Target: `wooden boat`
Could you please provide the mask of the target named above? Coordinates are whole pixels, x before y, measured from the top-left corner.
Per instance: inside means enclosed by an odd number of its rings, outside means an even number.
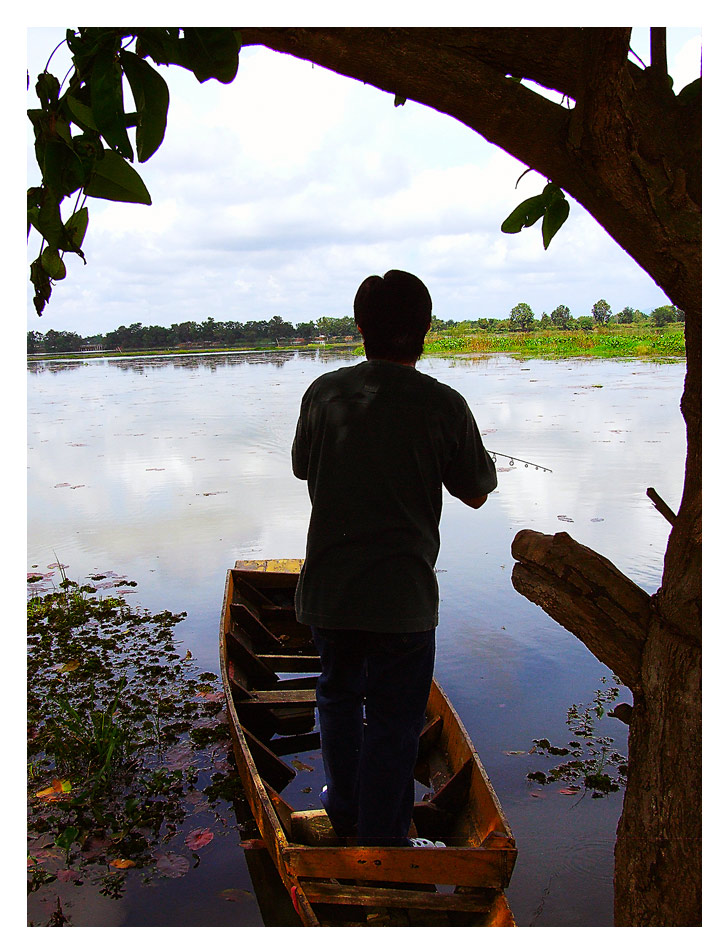
[[[437,681],[433,681],[420,742],[415,780],[427,789],[414,808],[415,835],[445,842],[445,848],[356,847],[339,842],[323,809],[297,809],[281,795],[298,773],[290,761],[297,754],[319,749],[320,738],[316,728],[315,686],[320,666],[309,628],[295,620],[293,597],[302,561],[294,560],[240,561],[228,572],[220,626],[220,664],[236,762],[245,793],[265,846],[304,926],[382,925],[513,926],[514,921],[504,894],[516,860],[516,844],[493,788],[461,722]]]

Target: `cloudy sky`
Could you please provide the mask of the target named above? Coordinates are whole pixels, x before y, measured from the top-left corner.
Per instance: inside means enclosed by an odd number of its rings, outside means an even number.
[[[56,329],[91,334],[134,323],[168,325],[185,320],[259,320],[278,315],[293,323],[352,313],[353,295],[363,277],[394,267],[416,272],[430,287],[436,315],[444,319],[504,318],[520,300],[529,303],[537,316],[565,303],[576,316],[590,313],[593,302],[605,297],[615,312],[628,304],[646,311],[667,301],[662,291],[572,198],[570,218],[545,253],[538,225],[517,235],[502,235],[500,223],[521,200],[542,190],[543,178],[532,171],[514,188],[525,167],[457,121],[411,101],[395,109],[392,96],[311,64],[259,48],[243,49],[237,78],[228,86],[212,80],[202,85],[180,68],[162,68],[172,95],[166,137],[159,151],[138,169],[152,196],[152,207],[89,200],[90,224],[84,247],[88,265],[68,254],[68,279],[56,285],[43,318],[37,318],[27,286],[27,329]],[[669,65],[677,91],[700,74],[701,31],[696,27],[669,29]],[[28,30],[28,67],[31,78],[28,107],[35,106],[34,81],[66,28],[33,27]],[[62,79],[71,60],[63,46],[51,60],[50,70]],[[633,47],[648,63],[648,30],[635,29]],[[28,130],[28,184],[39,184]],[[29,242],[28,260],[37,255],[37,241]]]

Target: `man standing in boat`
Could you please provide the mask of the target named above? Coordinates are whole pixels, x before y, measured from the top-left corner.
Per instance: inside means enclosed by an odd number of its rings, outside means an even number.
[[[440,546],[439,529],[443,488],[472,508],[479,508],[497,484],[496,472],[468,405],[458,392],[415,369],[431,322],[432,302],[426,286],[411,273],[395,270],[363,280],[354,300],[354,316],[364,342],[366,361],[319,376],[304,394],[292,450],[293,474],[307,482],[312,506],[305,559],[296,592],[297,620],[311,626],[322,666],[317,688],[323,760],[327,783],[320,796],[337,836],[356,839],[359,845],[419,845],[409,837],[414,800],[414,768],[434,666],[435,630],[438,620],[438,589],[434,567]]]

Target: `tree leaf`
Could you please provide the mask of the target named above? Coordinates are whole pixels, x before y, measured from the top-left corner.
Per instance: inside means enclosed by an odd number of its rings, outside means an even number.
[[[30,279],[35,291],[33,302],[38,316],[41,316],[45,307],[51,296],[52,290],[50,279],[40,263],[40,256],[31,263],[30,270]]]
[[[85,177],[83,166],[81,161],[72,148],[59,138],[47,142],[43,151],[43,160],[42,164],[43,180],[56,195],[63,196],[70,195],[83,185]]]
[[[136,863],[132,860],[128,859],[122,859],[118,858],[112,860],[108,863],[110,867],[121,869],[126,869],[131,867],[135,867]]]
[[[83,255],[80,249],[85,236],[88,225],[89,217],[88,208],[82,207],[69,218],[64,225],[64,231],[65,237],[59,249],[69,251],[73,251],[83,257]]]
[[[501,231],[507,233],[518,233],[524,227],[529,227],[543,216],[546,210],[546,201],[542,194],[524,200],[521,204],[517,206],[514,210],[501,225]]]
[[[171,64],[184,65],[183,44],[180,38],[180,28],[143,27],[138,30],[136,46],[136,52],[141,58],[149,56],[158,64]]]
[[[96,52],[89,79],[93,117],[101,133],[109,145],[116,149],[127,159],[133,159],[133,153],[126,129],[123,102],[122,77],[121,69],[114,55],[114,50],[107,48]]]
[[[569,215],[570,207],[561,190],[559,195],[547,206],[542,225],[542,231],[544,248],[547,249],[553,237],[564,223]]]
[[[140,176],[118,153],[108,149],[104,149],[103,156],[96,166],[89,182],[84,189],[87,195],[111,200],[145,204],[151,205],[151,198]]]
[[[32,223],[51,247],[60,248],[63,236],[63,226],[60,214],[59,200],[49,188],[43,187],[42,192],[41,204],[36,218]]]
[[[38,78],[35,88],[36,93],[44,109],[47,109],[57,103],[60,89],[60,84],[57,78],[53,75],[44,71]]]
[[[90,131],[97,132],[99,131],[95,121],[93,112],[91,108],[74,96],[67,94],[64,99],[73,122],[84,131]]]
[[[120,54],[121,64],[132,91],[138,115],[136,130],[136,147],[139,161],[144,162],[160,147],[165,135],[169,102],[169,91],[166,81],[153,67],[142,58],[131,52],[123,50]]]
[[[206,28],[192,28],[184,27],[183,47],[187,65],[194,73],[200,83],[214,78],[223,83],[230,83],[236,76],[239,60],[239,44],[233,29],[216,27]]]
[[[66,267],[57,250],[46,246],[41,255],[41,265],[52,280],[63,280],[66,276]],[[65,665],[61,670],[72,670],[80,664],[78,660]]]

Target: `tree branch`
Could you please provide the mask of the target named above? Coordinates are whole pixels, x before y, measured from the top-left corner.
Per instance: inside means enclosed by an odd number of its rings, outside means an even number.
[[[425,28],[258,28],[237,28],[241,45],[259,45],[317,63],[329,69],[448,114],[564,189],[593,215],[618,244],[627,249],[676,304],[686,312],[701,304],[688,275],[700,266],[700,209],[691,196],[697,195],[700,142],[698,130],[674,96],[654,90],[651,75],[628,61],[630,28],[501,28],[483,29]],[[516,81],[519,75],[576,98],[575,110],[564,108]]]
[[[314,62],[339,73],[418,102],[457,119],[522,162],[538,169],[542,174],[557,182],[572,177],[572,161],[565,148],[569,111],[506,76],[538,74],[536,81],[552,81],[555,76],[527,68],[527,52],[536,50],[540,61],[544,56],[529,34],[520,38],[516,30],[482,30],[350,28],[310,29],[238,28],[243,45],[258,44]],[[506,65],[491,36],[496,32],[498,42],[518,49],[518,56]],[[486,41],[472,43],[472,33]],[[572,76],[562,85],[573,86]],[[564,65],[556,72],[564,78]],[[574,74],[577,58],[571,67]]]
[[[513,568],[512,583],[517,591],[541,607],[559,623],[576,636],[632,690],[639,685],[641,656],[652,608],[651,598],[604,557],[576,542],[565,532],[548,535],[529,530],[521,530],[512,542],[512,553],[517,562]]]
[[[651,68],[657,75],[662,84],[666,86],[668,73],[667,63],[666,27],[658,28],[652,27],[650,31],[650,50]]]

